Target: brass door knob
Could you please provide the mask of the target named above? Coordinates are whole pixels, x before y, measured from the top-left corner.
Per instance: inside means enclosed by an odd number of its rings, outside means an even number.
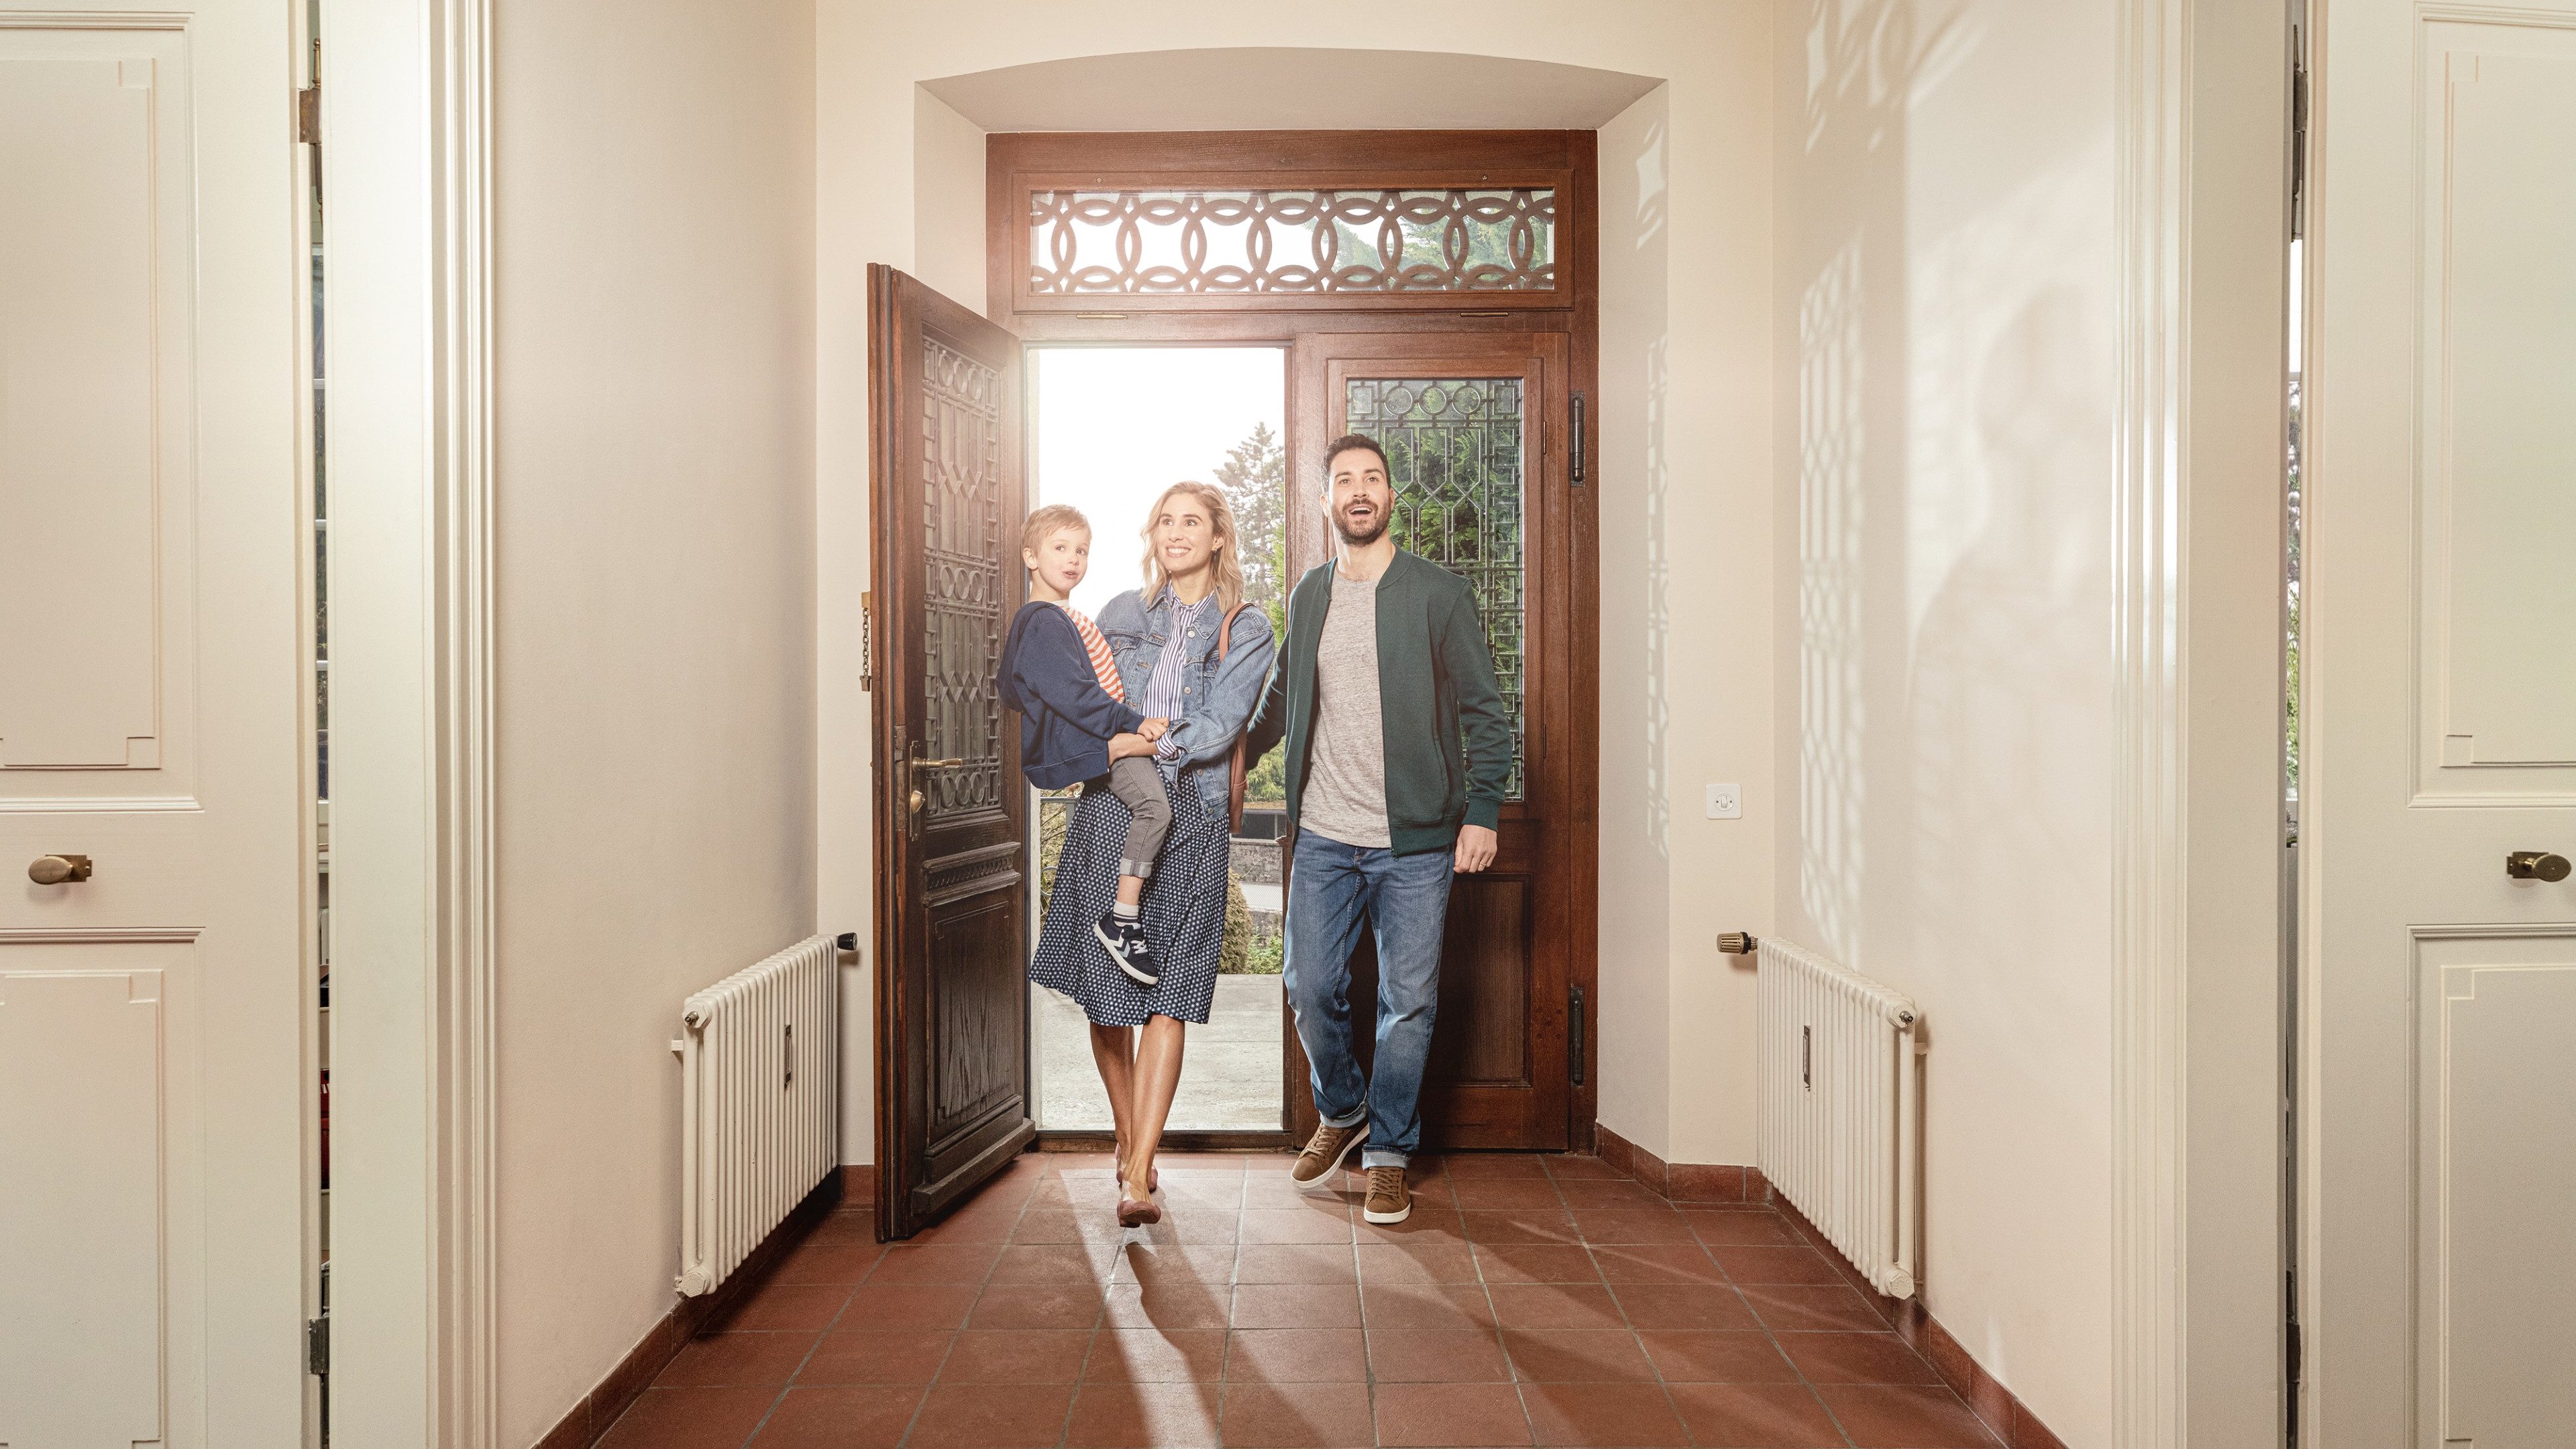
[[[37,858],[28,868],[28,877],[37,884],[46,885],[85,881],[91,878],[93,870],[91,858],[85,855],[71,854],[48,854]]]
[[[2510,879],[2530,879],[2553,883],[2567,880],[2571,873],[2571,864],[2567,858],[2553,853],[2530,851],[2519,851],[2508,854],[2506,870]]]

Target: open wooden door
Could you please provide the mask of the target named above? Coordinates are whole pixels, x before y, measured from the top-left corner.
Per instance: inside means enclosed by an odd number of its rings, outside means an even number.
[[[877,865],[877,1223],[880,1239],[910,1237],[973,1191],[1033,1139],[1027,1059],[1025,808],[1018,733],[998,702],[996,679],[1005,634],[1025,587],[1017,558],[1023,509],[1020,346],[1016,336],[888,266],[870,266],[873,567],[871,600]]]
[[[1290,579],[1331,558],[1335,543],[1317,497],[1325,443],[1349,431],[1371,435],[1385,446],[1396,495],[1391,529],[1399,545],[1473,581],[1518,745],[1495,864],[1482,875],[1458,877],[1450,897],[1432,1052],[1421,1100],[1426,1148],[1566,1150],[1585,1051],[1573,956],[1578,881],[1589,878],[1576,820],[1590,809],[1576,772],[1590,769],[1590,743],[1575,740],[1575,641],[1595,637],[1589,617],[1579,621],[1574,497],[1570,463],[1571,337],[1556,332],[1404,332],[1301,336],[1292,353]],[[1302,1140],[1316,1125],[1308,1064],[1289,1026],[1287,1097],[1292,1135]],[[1365,936],[1352,961],[1351,1006],[1356,1024],[1375,1020],[1374,946]],[[1355,1024],[1354,1043],[1366,1065],[1374,1033]]]

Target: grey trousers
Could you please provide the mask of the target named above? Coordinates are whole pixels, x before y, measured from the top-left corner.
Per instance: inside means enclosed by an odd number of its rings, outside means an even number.
[[[1153,757],[1131,755],[1113,762],[1107,776],[1110,792],[1130,809],[1132,817],[1122,848],[1121,874],[1149,880],[1174,820],[1161,771]]]

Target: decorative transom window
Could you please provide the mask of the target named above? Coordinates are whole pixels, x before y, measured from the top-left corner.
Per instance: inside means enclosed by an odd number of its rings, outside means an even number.
[[[1030,289],[1034,295],[1241,293],[1550,292],[1556,290],[1556,192],[1551,188],[1463,188],[1442,190],[1039,190],[1030,194]]]

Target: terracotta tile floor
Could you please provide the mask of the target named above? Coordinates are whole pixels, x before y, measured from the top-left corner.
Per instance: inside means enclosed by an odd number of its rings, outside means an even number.
[[[863,1204],[819,1224],[746,1298],[677,1357],[601,1442],[609,1449],[886,1449],[1193,1446],[1728,1446],[1732,1449],[1963,1449],[1997,1443],[1921,1357],[1768,1207],[1674,1209],[1588,1158],[1461,1156],[1418,1163],[1414,1217],[1393,1229],[1361,1222],[1354,1192],[1308,1197],[1288,1185],[1286,1156],[1176,1155],[1163,1159],[1164,1223],[1125,1233],[1114,1224],[1115,1185],[1104,1157],[1032,1153],[916,1242],[879,1248]]]

